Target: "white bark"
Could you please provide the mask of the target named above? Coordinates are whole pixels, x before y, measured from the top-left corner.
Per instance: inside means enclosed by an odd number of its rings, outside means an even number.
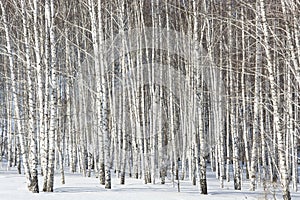
[[[56,144],[55,146],[56,141],[55,141],[57,129],[56,117],[57,93],[56,95],[57,79],[57,69],[56,71],[57,66],[56,59],[57,61],[56,52],[56,41],[54,29],[55,28],[54,21],[55,12],[54,7],[54,0],[46,0],[45,5],[45,15],[47,31],[49,31],[49,44],[50,54],[49,59],[50,72],[49,81],[51,86],[50,91],[50,100],[49,104],[50,109],[49,136],[48,162],[47,181],[47,187],[46,192],[53,192],[54,184],[54,177],[55,157],[55,150]]]
[[[12,96],[10,92],[11,88],[10,88],[8,83],[7,83],[5,88],[6,92],[6,106],[5,104],[6,110],[6,126],[4,130],[3,131],[0,142],[2,143],[1,146],[1,153],[4,152],[4,140],[6,134],[7,140],[7,170],[10,170],[13,164],[13,150],[14,146],[13,145],[13,141],[14,137],[12,131],[12,107]],[[7,76],[8,78],[9,65],[6,70],[5,76]],[[2,158],[0,158],[0,161],[2,161]]]
[[[243,115],[242,119],[243,123],[243,131],[244,149],[245,153],[246,169],[246,174],[251,174],[249,173],[250,167],[250,160],[249,153],[248,138],[247,139],[248,132],[247,124],[246,105],[246,98],[247,100],[246,93],[246,85],[245,81],[246,74],[245,70],[246,66],[246,47],[245,40],[246,42],[245,32],[248,31],[244,29],[246,29],[244,21],[244,11],[243,6],[241,11],[242,19],[242,47],[243,51],[242,56],[242,68],[241,77],[242,101]]]
[[[23,18],[23,30],[25,49],[25,53],[27,77],[26,80],[27,80],[28,94],[28,111],[29,115],[28,116],[28,128],[27,128],[29,140],[30,147],[29,156],[29,163],[31,179],[31,184],[29,189],[34,193],[38,193],[39,191],[38,182],[37,161],[38,163],[37,156],[37,134],[34,128],[34,117],[33,88],[33,84],[31,79],[33,72],[32,74],[31,67],[31,63],[29,42],[27,25],[27,14],[25,6],[25,2],[22,0],[21,2]]]
[[[106,71],[106,63],[104,58],[103,57],[103,52],[107,49],[103,49],[104,41],[103,29],[104,25],[102,23],[103,18],[102,17],[102,4],[104,4],[103,0],[98,0],[98,27],[99,35],[98,33],[99,43],[99,54],[100,52],[99,59],[99,64],[98,68],[100,71],[99,70],[100,87],[101,89],[99,95],[101,106],[100,118],[101,120],[99,126],[100,124],[100,129],[102,133],[103,139],[103,147],[104,164],[103,162],[105,173],[104,183],[106,189],[111,189],[111,182],[110,161],[109,163],[110,157],[110,150],[109,152],[110,144],[110,140],[108,126],[108,109],[107,96]],[[96,69],[96,73],[97,75],[97,71]],[[101,162],[100,160],[100,164],[101,166]],[[100,157],[101,159],[101,154]]]
[[[255,70],[255,86],[254,91],[253,120],[252,146],[251,159],[250,182],[250,190],[254,191],[256,188],[257,177],[256,179],[258,160],[258,143],[257,141],[259,137],[259,130],[260,124],[259,117],[260,119],[258,107],[259,109],[259,101],[260,81],[260,77],[259,77],[262,60],[261,51],[262,51],[260,43],[257,41],[256,45]],[[256,16],[256,34],[258,39],[260,36],[259,27],[258,29],[259,23],[259,16]]]

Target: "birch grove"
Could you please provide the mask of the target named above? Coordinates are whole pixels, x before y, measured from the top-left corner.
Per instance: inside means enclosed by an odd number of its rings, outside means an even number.
[[[143,180],[145,184],[165,184],[169,179],[180,192],[180,181],[189,180],[194,185],[198,185],[201,194],[208,194],[209,183],[207,172],[213,171],[223,189],[225,181],[232,182],[232,189],[240,190],[244,187],[252,191],[262,188],[267,193],[272,193],[272,187],[280,187],[283,199],[291,199],[291,194],[297,191],[299,179],[298,170],[299,131],[300,45],[300,3],[295,0],[218,1],[182,0],[153,0],[149,1],[127,0],[68,0],[64,1],[44,0],[0,0],[0,160],[8,163],[7,171],[16,166],[19,173],[24,173],[28,189],[34,193],[55,191],[54,176],[56,171],[60,172],[62,183],[66,183],[65,170],[85,176],[99,178],[99,184],[108,189],[112,188],[111,176],[120,179],[120,183],[126,185],[126,179],[130,177]]]

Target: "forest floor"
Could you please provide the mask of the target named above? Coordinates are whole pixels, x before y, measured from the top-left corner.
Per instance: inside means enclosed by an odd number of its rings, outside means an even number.
[[[234,200],[281,199],[281,194],[278,188],[275,190],[273,186],[267,193],[259,189],[254,192],[249,191],[249,182],[243,182],[243,186],[241,191],[235,191],[233,188],[233,182],[225,182],[225,187],[220,189],[218,180],[215,178],[213,173],[208,172],[208,195],[200,195],[198,186],[193,186],[190,181],[180,181],[180,192],[177,192],[177,181],[174,187],[170,179],[168,179],[165,185],[161,185],[157,179],[158,184],[144,184],[142,179],[127,178],[125,185],[119,185],[119,179],[113,175],[112,180],[112,190],[106,190],[103,186],[99,185],[99,179],[93,178],[84,177],[80,174],[73,174],[66,171],[66,184],[62,185],[60,182],[60,174],[56,174],[55,178],[54,193],[46,193],[42,192],[38,194],[33,194],[27,190],[25,176],[17,173],[16,169],[12,168],[9,172],[6,169],[5,163],[0,163],[0,199],[3,200],[65,200],[106,199],[113,200],[132,200],[136,199],[149,200],[200,200]],[[300,192],[292,192],[292,199],[300,199]],[[41,188],[42,182],[42,177],[39,177]]]

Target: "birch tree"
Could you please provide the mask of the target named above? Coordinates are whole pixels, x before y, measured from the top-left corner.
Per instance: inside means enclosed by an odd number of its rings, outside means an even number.
[[[57,82],[57,66],[56,47],[55,42],[56,44],[55,31],[55,25],[54,18],[55,20],[54,0],[47,0],[45,3],[45,15],[47,31],[49,32],[49,42],[45,43],[50,47],[48,47],[49,51],[49,62],[48,60],[50,72],[49,77],[49,81],[51,86],[50,91],[50,107],[49,138],[48,160],[47,181],[47,185],[46,192],[53,192],[55,159],[55,141],[57,128],[56,125],[56,110],[57,96],[56,92]]]

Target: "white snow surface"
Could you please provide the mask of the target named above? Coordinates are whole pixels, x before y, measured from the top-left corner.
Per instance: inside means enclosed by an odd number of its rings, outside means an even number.
[[[112,190],[106,190],[103,186],[99,184],[99,179],[92,177],[84,177],[80,174],[73,174],[66,171],[66,184],[60,184],[60,173],[55,175],[54,193],[49,193],[41,192],[38,194],[33,194],[27,190],[25,176],[17,173],[16,169],[12,168],[11,170],[7,171],[5,164],[0,163],[0,200],[86,200],[102,199],[115,200],[163,200],[209,200],[243,200],[272,199],[281,199],[281,194],[279,190],[275,190],[275,197],[273,196],[274,192],[273,188],[267,193],[259,189],[255,192],[249,191],[249,182],[243,182],[243,186],[241,191],[235,191],[233,188],[233,181],[229,182],[229,183],[225,181],[225,187],[221,189],[219,186],[219,182],[211,172],[208,172],[208,195],[201,195],[199,191],[199,185],[193,186],[190,181],[180,181],[180,187],[181,191],[177,193],[177,184],[173,188],[173,183],[168,179],[165,185],[161,185],[158,178],[156,184],[144,184],[143,180],[130,178],[126,177],[125,185],[119,185],[119,179],[112,173]],[[298,191],[297,193],[292,193],[292,199],[300,199],[300,195]],[[40,191],[42,184],[42,176],[39,177]]]

